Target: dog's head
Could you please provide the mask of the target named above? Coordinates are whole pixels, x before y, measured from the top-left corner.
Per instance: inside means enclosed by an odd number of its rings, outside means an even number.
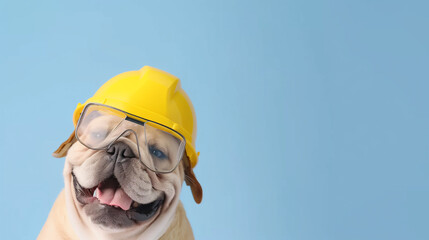
[[[134,140],[125,134],[118,138],[109,148],[101,150],[94,150],[84,146],[81,142],[76,140],[74,131],[69,138],[53,153],[54,157],[66,157],[66,166],[64,172],[65,180],[70,182],[70,195],[73,199],[73,203],[78,212],[91,220],[91,224],[99,226],[103,229],[112,231],[140,226],[148,226],[159,219],[167,212],[174,212],[178,199],[183,181],[187,183],[191,188],[195,202],[200,203],[202,199],[202,189],[194,174],[186,152],[177,166],[172,172],[160,174],[149,170],[141,161],[139,157],[139,147]],[[177,149],[177,142],[167,134],[163,134],[154,128],[148,128],[146,134],[148,138],[156,138],[157,146],[167,152]],[[145,157],[143,153],[140,158]]]

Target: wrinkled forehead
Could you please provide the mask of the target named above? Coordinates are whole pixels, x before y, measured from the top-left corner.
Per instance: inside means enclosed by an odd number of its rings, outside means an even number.
[[[109,112],[101,111],[92,111],[90,112],[85,114],[80,124],[83,125],[89,125],[93,126],[102,125],[106,125],[117,124],[121,122],[125,119],[125,116],[120,116],[107,113]]]
[[[145,134],[147,138],[168,139],[174,140],[177,144],[181,141],[175,137],[171,134],[165,131],[139,120],[127,117],[126,115],[111,114],[110,112],[106,111],[92,111],[84,116],[85,120],[83,122],[86,126],[81,127],[90,127],[88,128],[97,127],[108,126],[116,130],[121,131],[125,131],[129,129],[134,131],[139,134]]]

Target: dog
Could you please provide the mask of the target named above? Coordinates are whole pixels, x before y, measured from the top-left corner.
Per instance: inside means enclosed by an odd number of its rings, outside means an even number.
[[[164,240],[173,239],[194,239],[193,232],[179,197],[183,181],[190,187],[195,201],[200,204],[202,198],[202,189],[194,173],[189,160],[185,152],[177,167],[170,173],[162,174],[156,173],[146,168],[140,161],[138,154],[139,148],[132,136],[122,135],[107,149],[101,150],[94,150],[87,147],[77,140],[75,130],[70,136],[52,155],[57,158],[66,157],[63,173],[65,187],[58,196],[52,208],[47,220],[37,239],[160,239]],[[160,130],[148,128],[147,137],[156,137],[160,145],[167,150],[177,144],[165,135],[159,133]]]

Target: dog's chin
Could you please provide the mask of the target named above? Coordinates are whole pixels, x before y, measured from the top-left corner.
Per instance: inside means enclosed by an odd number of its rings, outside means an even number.
[[[99,183],[98,185],[91,188],[83,188],[79,183],[75,175],[72,173],[73,182],[76,200],[82,205],[82,208],[87,216],[91,219],[93,223],[98,224],[106,228],[115,229],[125,228],[133,226],[149,220],[155,217],[160,210],[164,201],[164,195],[149,203],[145,204],[139,203],[133,199],[130,205],[124,206],[120,204],[103,204],[95,193],[97,190],[109,188],[114,191],[121,187],[114,175],[112,175]],[[123,190],[120,194],[126,194]]]

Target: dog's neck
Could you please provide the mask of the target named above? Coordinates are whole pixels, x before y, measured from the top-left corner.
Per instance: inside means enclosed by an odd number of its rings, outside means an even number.
[[[76,235],[70,223],[66,210],[65,191],[63,190],[59,195],[53,206],[48,218],[39,235],[37,239],[40,240],[61,239],[76,240],[80,239]],[[194,239],[193,233],[182,204],[179,202],[172,222],[160,240],[190,240]]]

